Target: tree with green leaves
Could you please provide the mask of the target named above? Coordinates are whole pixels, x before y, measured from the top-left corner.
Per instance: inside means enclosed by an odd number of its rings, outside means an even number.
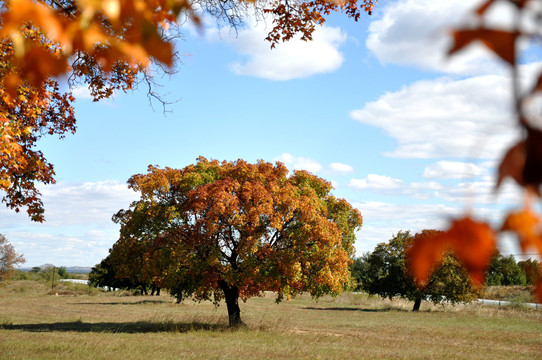
[[[486,286],[498,286],[521,285],[526,285],[527,280],[524,272],[521,267],[517,264],[513,254],[506,257],[497,251],[493,257],[488,271],[486,275]]]
[[[428,282],[420,290],[416,285],[414,278],[408,273],[405,252],[412,244],[416,237],[425,236],[435,233],[437,230],[423,230],[422,232],[413,236],[409,231],[401,231],[387,243],[380,243],[370,255],[367,260],[366,272],[363,276],[362,289],[368,293],[391,299],[399,297],[414,301],[413,311],[418,311],[424,298],[435,303],[448,302],[452,303],[473,301],[476,297],[477,291],[469,282],[468,274],[453,255],[447,254],[442,262],[434,271]]]
[[[198,300],[211,300],[217,303],[225,298],[231,328],[242,325],[239,301],[260,295],[266,290],[278,292],[277,302],[305,291],[316,297],[326,294],[339,294],[350,279],[349,265],[354,251],[355,232],[362,224],[361,214],[347,202],[332,195],[330,183],[305,171],[295,171],[291,174],[282,163],[273,164],[261,161],[251,165],[245,161],[221,162],[200,157],[196,164],[180,169],[150,167],[147,174],[134,175],[129,181],[130,188],[141,193],[141,198],[130,206],[130,210],[120,210],[113,219],[121,225],[120,238],[111,250],[111,259],[128,259],[117,263],[121,274],[140,273],[147,279],[157,281],[180,301],[188,297]]]

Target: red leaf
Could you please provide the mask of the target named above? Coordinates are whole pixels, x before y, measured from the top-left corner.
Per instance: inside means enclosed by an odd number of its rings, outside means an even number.
[[[542,256],[542,237],[540,236],[539,229],[540,220],[536,213],[529,209],[525,209],[518,212],[509,213],[502,227],[502,231],[512,231],[516,233],[520,241],[520,244],[523,252],[526,254],[530,247],[535,248]]]
[[[418,285],[422,285],[428,280],[432,270],[440,261],[444,252],[448,249],[452,250],[464,266],[469,273],[474,284],[479,285],[483,284],[485,276],[485,272],[488,266],[496,248],[495,241],[495,234],[487,224],[482,222],[477,222],[468,217],[452,221],[449,231],[441,232],[435,235],[422,237],[414,240],[414,245],[406,252],[409,259],[409,267],[415,278]]]
[[[525,186],[525,183],[523,179],[523,170],[525,166],[526,151],[525,146],[526,145],[524,139],[508,150],[500,164],[498,170],[498,177],[496,185],[497,189],[504,179],[509,176],[515,180],[520,186]]]
[[[532,185],[535,191],[540,195],[539,187],[542,182],[542,132],[532,128],[527,128],[527,137],[525,143],[525,163],[523,171],[523,181],[528,185]]]
[[[456,30],[453,32],[454,40],[454,45],[449,51],[450,55],[462,49],[476,40],[483,42],[485,46],[511,65],[515,65],[515,43],[518,36],[518,32],[512,32],[501,30],[496,30],[484,28],[479,28],[477,29],[466,29]]]

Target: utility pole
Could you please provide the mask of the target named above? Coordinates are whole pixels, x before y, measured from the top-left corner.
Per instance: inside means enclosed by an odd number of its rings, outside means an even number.
[[[52,291],[54,291],[54,287],[55,275],[55,266],[53,266],[52,269]]]

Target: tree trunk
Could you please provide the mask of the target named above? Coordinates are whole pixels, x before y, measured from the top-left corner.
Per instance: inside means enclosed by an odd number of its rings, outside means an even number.
[[[415,301],[413,309],[414,313],[415,312],[419,311],[421,304],[422,298],[420,297],[418,298],[416,298]]]
[[[229,286],[224,280],[220,280],[218,284],[224,293],[228,312],[229,320],[229,326],[232,328],[237,328],[245,326],[241,319],[240,315],[239,298],[239,289],[234,286]]]
[[[152,288],[151,295],[152,296],[157,295],[155,296],[160,296],[160,288],[154,285],[152,285],[151,290]]]

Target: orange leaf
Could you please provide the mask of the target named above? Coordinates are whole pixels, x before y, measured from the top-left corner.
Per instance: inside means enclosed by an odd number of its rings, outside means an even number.
[[[419,286],[428,280],[432,270],[439,263],[442,258],[443,252],[449,249],[453,251],[457,257],[463,264],[470,275],[473,283],[480,285],[483,283],[487,267],[496,248],[495,241],[495,235],[487,223],[477,222],[468,217],[452,221],[450,230],[430,236],[425,236],[414,240],[414,245],[406,252],[409,259],[409,266]]]
[[[428,281],[432,271],[436,265],[438,265],[442,259],[446,246],[442,238],[433,234],[430,235],[421,233],[423,234],[417,234],[414,240],[413,245],[406,250],[406,255],[408,259],[409,268],[419,286],[421,286]]]
[[[518,36],[518,32],[512,32],[501,30],[496,30],[484,28],[479,28],[477,29],[467,29],[455,30],[453,33],[454,41],[454,45],[449,51],[450,55],[462,49],[474,41],[478,40],[484,43],[485,46],[511,65],[515,65],[516,60],[515,43]]]
[[[521,248],[525,254],[530,247],[536,248],[542,256],[542,239],[539,233],[540,220],[536,213],[529,209],[525,209],[518,212],[510,213],[507,217],[502,227],[502,231],[512,231],[516,233],[520,241]]]
[[[525,183],[523,179],[523,170],[525,165],[526,151],[526,144],[524,140],[522,140],[508,150],[500,164],[498,170],[498,177],[496,185],[497,189],[504,179],[509,176],[515,180],[519,185],[525,186]]]

